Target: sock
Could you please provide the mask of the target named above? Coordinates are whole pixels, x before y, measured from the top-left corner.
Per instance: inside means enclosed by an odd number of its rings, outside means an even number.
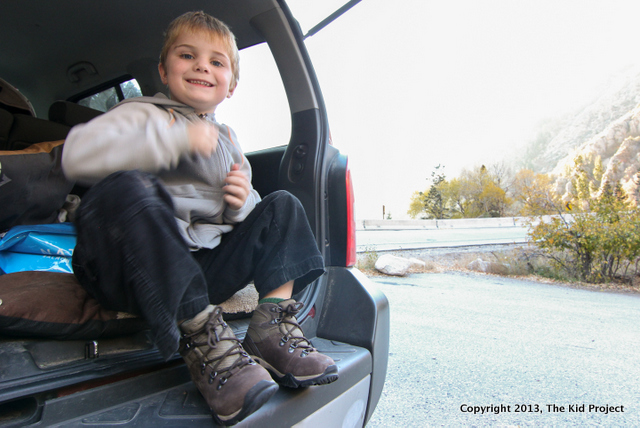
[[[194,320],[196,320],[195,323],[201,323],[208,318],[215,308],[215,305],[210,304],[202,311],[197,314],[192,318],[180,320],[178,322],[178,326],[182,329],[189,326],[194,324]]]
[[[286,299],[274,297],[270,298],[264,298],[259,300],[258,304],[268,303],[272,303],[277,304],[287,299]]]

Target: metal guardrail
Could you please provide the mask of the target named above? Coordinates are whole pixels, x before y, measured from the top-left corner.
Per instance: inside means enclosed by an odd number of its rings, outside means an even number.
[[[480,228],[511,227],[525,227],[531,221],[531,217],[498,217],[494,218],[476,218],[454,219],[426,220],[356,220],[356,230],[409,230],[465,228]],[[553,216],[542,216],[534,220],[535,223],[541,220],[547,221]]]
[[[357,253],[367,252],[369,248],[374,248],[378,251],[389,251],[415,249],[454,247],[486,245],[520,244],[528,242],[526,231],[530,225],[535,225],[542,221],[547,222],[556,216],[547,215],[539,217],[514,217],[459,219],[433,220],[358,220],[356,226],[358,244]],[[563,216],[565,220],[571,222],[574,216],[568,214]]]

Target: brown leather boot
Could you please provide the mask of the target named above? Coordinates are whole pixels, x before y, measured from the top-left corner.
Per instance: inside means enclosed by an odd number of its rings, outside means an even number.
[[[327,384],[338,379],[338,369],[333,359],[317,351],[305,337],[295,317],[303,305],[291,299],[278,303],[264,303],[259,305],[254,312],[243,343],[246,350],[253,356],[256,361],[267,369],[278,383],[284,386],[295,388],[313,385]]]
[[[180,328],[183,333],[181,340],[180,352],[188,367],[193,381],[211,409],[212,415],[217,423],[223,425],[234,425],[258,409],[277,391],[278,387],[266,370],[255,362],[244,350],[230,327],[223,321],[221,308],[210,305],[206,309],[191,320],[181,323]]]

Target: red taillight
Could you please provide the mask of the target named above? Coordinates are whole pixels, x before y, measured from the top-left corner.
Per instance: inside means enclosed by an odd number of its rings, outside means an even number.
[[[351,267],[355,265],[357,260],[356,249],[356,230],[355,217],[354,194],[351,174],[347,161],[346,174],[346,184],[347,212],[347,231],[346,266]]]

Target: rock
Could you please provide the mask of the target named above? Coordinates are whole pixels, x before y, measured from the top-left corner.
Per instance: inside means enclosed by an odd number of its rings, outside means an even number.
[[[488,262],[483,261],[480,257],[467,265],[467,269],[475,271],[486,272],[488,267]]]
[[[401,276],[405,276],[409,271],[412,265],[411,261],[407,259],[395,256],[388,254],[386,254],[380,257],[379,257],[375,264],[375,268],[379,271],[388,275]]]
[[[233,296],[226,301],[220,304],[224,312],[228,314],[251,313],[258,305],[259,295],[253,283],[252,283],[235,293]]]
[[[467,265],[467,269],[475,271],[500,275],[507,275],[509,271],[508,267],[501,263],[483,261],[480,257]]]

